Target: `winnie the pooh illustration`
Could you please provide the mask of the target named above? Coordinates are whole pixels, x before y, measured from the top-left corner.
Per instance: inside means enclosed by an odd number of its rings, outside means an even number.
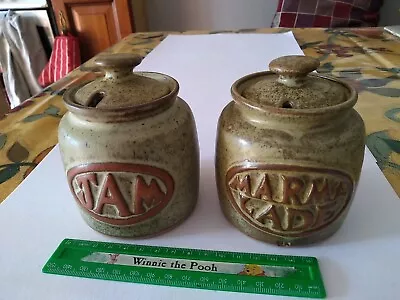
[[[266,276],[265,272],[261,266],[253,264],[247,264],[243,267],[245,268],[239,273],[237,274],[241,275],[256,276]]]

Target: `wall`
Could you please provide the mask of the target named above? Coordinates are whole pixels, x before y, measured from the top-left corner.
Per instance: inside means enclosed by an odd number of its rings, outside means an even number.
[[[4,8],[8,9],[15,8],[35,8],[42,7],[46,5],[46,0],[0,0],[0,9]]]
[[[277,6],[278,0],[147,0],[147,8],[149,28],[150,31],[159,31],[166,30],[177,31],[201,29],[219,30],[247,28],[270,27]],[[386,0],[382,10],[381,25],[400,25],[400,0]]]
[[[148,31],[148,26],[147,13],[145,0],[131,0],[131,7],[133,11],[133,15],[135,30],[135,32],[139,32]]]
[[[384,4],[381,11],[381,17],[380,24],[381,26],[390,25],[400,25],[400,0],[385,0]]]
[[[266,27],[270,27],[277,6],[278,0],[147,0],[147,7],[149,27],[149,31],[157,31],[166,30],[177,31],[203,29],[217,30],[249,28]]]

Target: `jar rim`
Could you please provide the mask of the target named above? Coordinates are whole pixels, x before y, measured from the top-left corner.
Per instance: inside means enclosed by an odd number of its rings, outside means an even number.
[[[277,75],[271,71],[263,71],[261,72],[251,73],[235,81],[231,87],[231,92],[234,102],[255,110],[262,112],[266,112],[284,115],[302,116],[303,115],[319,115],[348,109],[352,107],[356,104],[358,96],[356,89],[347,83],[337,78],[331,76],[316,74],[308,74],[308,76],[321,79],[329,80],[340,84],[349,91],[349,95],[346,101],[334,105],[316,108],[302,108],[302,109],[278,107],[265,105],[261,106],[257,106],[253,104],[245,97],[240,93],[240,87],[246,82],[253,79],[270,75]]]

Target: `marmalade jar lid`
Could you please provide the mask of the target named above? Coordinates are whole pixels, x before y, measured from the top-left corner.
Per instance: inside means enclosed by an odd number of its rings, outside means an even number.
[[[251,74],[240,79],[232,85],[232,93],[234,97],[238,95],[242,97],[238,100],[253,107],[262,108],[267,108],[271,107],[289,109],[315,109],[328,107],[338,105],[347,101],[352,93],[351,88],[346,84],[336,79],[315,74],[308,74],[319,68],[319,60],[306,56],[283,56],[272,61],[269,65],[270,71],[262,72]]]

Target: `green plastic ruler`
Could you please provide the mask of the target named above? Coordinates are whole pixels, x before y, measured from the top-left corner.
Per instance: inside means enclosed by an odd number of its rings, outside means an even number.
[[[43,268],[43,273],[107,280],[190,288],[237,292],[317,298],[325,298],[326,295],[317,260],[313,257],[289,256],[190,249],[111,243],[69,239],[65,239],[59,246]]]

